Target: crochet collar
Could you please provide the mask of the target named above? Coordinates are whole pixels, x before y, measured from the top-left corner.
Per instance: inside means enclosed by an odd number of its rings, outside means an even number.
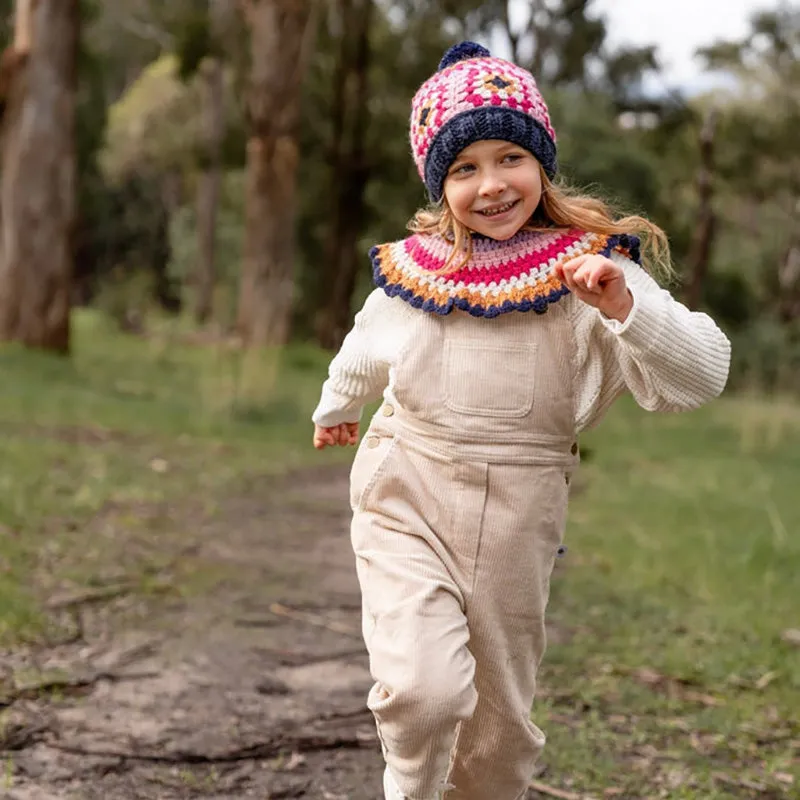
[[[479,317],[494,317],[507,312],[532,310],[540,314],[568,293],[569,289],[552,273],[556,264],[587,253],[609,255],[614,249],[639,262],[639,240],[632,235],[608,236],[576,230],[539,232],[523,231],[504,242],[474,235],[472,256],[467,264],[455,272],[444,275],[435,274],[445,263],[452,248],[451,242],[439,235],[416,234],[404,240],[375,246],[370,251],[375,283],[390,296],[397,296],[423,311],[445,315],[457,308]]]

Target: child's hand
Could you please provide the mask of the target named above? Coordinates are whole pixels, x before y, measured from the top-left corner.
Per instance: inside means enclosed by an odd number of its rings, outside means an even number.
[[[313,440],[313,444],[316,449],[321,450],[328,446],[341,445],[339,446],[354,445],[358,442],[359,434],[359,422],[354,423],[343,423],[337,426],[329,427],[323,427],[315,425]]]
[[[588,254],[577,257],[555,267],[554,273],[581,301],[599,309],[606,317],[622,322],[626,320],[633,306],[633,298],[627,287],[623,269],[613,261],[599,254]]]

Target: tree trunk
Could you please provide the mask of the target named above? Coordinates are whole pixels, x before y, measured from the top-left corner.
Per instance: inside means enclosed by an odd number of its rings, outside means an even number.
[[[790,224],[788,229],[792,232],[789,243],[778,269],[779,303],[779,315],[782,321],[788,324],[800,319],[800,199],[796,199],[793,206],[793,212],[789,216]]]
[[[369,40],[373,0],[341,0],[340,7],[343,19],[341,44],[334,84],[331,196],[334,201],[325,249],[325,270],[323,274],[321,303],[316,328],[318,342],[323,348],[338,349],[351,323],[351,302],[362,257],[358,251],[358,236],[363,224],[365,193],[369,172],[365,150],[365,136],[368,123],[368,72],[370,57]]]
[[[194,316],[198,324],[204,324],[211,316],[216,275],[215,258],[217,217],[222,179],[221,148],[224,131],[223,106],[223,67],[220,59],[214,56],[205,66],[202,74],[206,92],[204,111],[205,147],[201,172],[198,178],[197,195],[198,260],[195,276]]]
[[[18,0],[16,10],[15,50],[30,53],[15,75],[3,121],[1,202],[2,214],[2,239],[0,243],[0,338],[66,353],[70,342],[70,299],[73,268],[73,240],[76,212],[75,98],[79,23],[79,0]]]
[[[251,64],[246,103],[250,130],[246,156],[246,211],[244,253],[237,322],[238,331],[245,344],[254,346],[286,343],[289,335],[294,283],[294,220],[298,150],[296,138],[300,107],[300,89],[311,32],[311,0],[244,0],[243,8],[251,34]]]
[[[220,54],[223,23],[227,0],[208,0],[209,27],[215,54],[208,59],[201,69],[200,76],[204,84],[203,130],[204,143],[197,189],[198,262],[194,278],[194,314],[197,323],[201,325],[207,322],[213,311],[213,296],[216,279],[216,235],[219,201],[222,182],[222,146],[225,130],[224,107],[224,68]]]
[[[689,278],[683,300],[689,309],[696,310],[701,305],[704,287],[708,271],[716,224],[712,201],[714,193],[713,179],[714,165],[714,140],[717,114],[713,110],[708,113],[700,135],[701,163],[697,177],[697,184],[699,200],[699,206],[696,225],[688,261],[689,269]]]

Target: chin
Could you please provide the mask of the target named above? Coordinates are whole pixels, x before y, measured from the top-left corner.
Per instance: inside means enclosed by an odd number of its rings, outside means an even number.
[[[496,232],[493,234],[484,234],[492,238],[499,241],[504,241],[510,239],[518,233],[522,226],[518,226],[510,229],[506,232]]]
[[[476,227],[473,228],[476,232],[483,236],[499,241],[504,241],[509,239],[516,235],[524,225],[520,224],[518,225],[511,225],[496,229],[480,229]]]

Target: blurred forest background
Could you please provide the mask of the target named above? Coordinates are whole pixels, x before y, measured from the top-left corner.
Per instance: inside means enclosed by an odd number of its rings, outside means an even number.
[[[254,347],[309,339],[328,349],[338,346],[369,283],[366,250],[376,241],[397,238],[425,196],[410,159],[406,128],[410,98],[447,46],[462,38],[480,39],[532,70],[552,108],[565,180],[614,197],[623,210],[644,212],[669,232],[681,284],[671,287],[692,307],[707,307],[735,339],[734,385],[800,391],[800,10],[766,3],[743,41],[721,41],[701,53],[724,87],[692,98],[675,91],[644,91],[645,81],[660,72],[656,48],[611,49],[606,22],[587,0],[536,0],[522,25],[506,0],[325,0],[114,0],[37,1],[33,35],[26,0],[0,2],[3,44],[2,254],[0,258],[0,339],[69,352],[71,307],[96,306],[133,334],[146,331],[151,310],[179,316],[186,325]]]
[[[800,779],[800,625],[797,598],[800,503],[800,8],[765,0],[742,41],[719,41],[703,52],[705,95],[670,90],[658,49],[617,49],[594,0],[0,0],[0,755],[3,798],[286,797],[375,798],[381,781],[373,723],[360,715],[370,676],[356,667],[360,606],[348,539],[347,469],[353,450],[313,451],[311,417],[330,358],[370,287],[369,246],[403,236],[407,221],[425,198],[406,140],[411,96],[452,42],[471,37],[533,69],[552,110],[564,179],[649,216],[669,232],[678,279],[668,288],[693,308],[708,308],[733,339],[732,392],[690,415],[654,415],[623,398],[600,427],[581,437],[582,467],[570,484],[569,554],[557,564],[535,719],[549,735],[539,796],[743,800],[796,798]],[[146,671],[116,672],[131,651]],[[309,725],[292,739],[302,699]]]

